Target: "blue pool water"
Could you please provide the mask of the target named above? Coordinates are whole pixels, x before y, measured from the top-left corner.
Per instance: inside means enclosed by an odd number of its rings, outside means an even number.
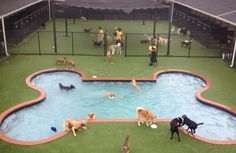
[[[135,111],[137,106],[142,106],[150,110],[160,118],[173,118],[181,116],[185,114],[196,122],[204,122],[204,125],[199,126],[197,130],[197,134],[206,138],[214,140],[236,140],[236,117],[226,112],[203,104],[197,101],[195,97],[195,92],[200,89],[205,85],[205,82],[199,78],[189,75],[181,73],[170,73],[162,74],[158,76],[157,82],[136,82],[141,87],[141,91],[137,92],[129,82],[82,82],[80,75],[72,72],[51,72],[38,75],[31,82],[35,85],[46,91],[46,99],[41,103],[20,110],[12,114],[5,119],[1,126],[1,128],[6,134],[8,136],[18,140],[22,140],[33,141],[48,138],[56,134],[49,128],[56,127],[57,129],[57,133],[63,131],[63,123],[65,119],[70,118],[78,119],[79,118],[87,118],[87,112],[95,112],[97,118],[135,118]],[[59,88],[59,83],[66,85],[73,84],[77,89],[68,92],[64,91]],[[112,99],[103,95],[103,93],[107,91],[112,91],[116,93],[116,97]]]

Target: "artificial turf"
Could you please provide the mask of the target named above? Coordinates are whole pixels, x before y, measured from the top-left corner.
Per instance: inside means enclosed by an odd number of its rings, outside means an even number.
[[[158,128],[154,130],[146,127],[138,127],[136,123],[90,123],[87,131],[80,132],[76,138],[71,133],[55,141],[40,145],[32,146],[19,146],[0,141],[0,148],[2,153],[35,152],[70,153],[72,152],[83,153],[121,152],[121,144],[127,133],[130,137],[131,152],[142,153],[158,152],[169,153],[176,152],[181,153],[186,152],[219,153],[230,153],[236,150],[236,145],[214,145],[199,141],[189,137],[181,133],[181,142],[177,142],[176,137],[171,142],[170,138],[169,125],[166,123],[159,124]],[[95,75],[99,77],[151,77],[154,72],[164,69],[183,69],[193,71],[203,75],[209,78],[213,84],[211,88],[202,95],[207,98],[214,100],[232,107],[236,108],[236,104],[234,100],[236,99],[235,90],[236,92],[236,71],[227,67],[221,59],[209,58],[185,58],[163,57],[158,58],[158,68],[148,66],[148,58],[142,57],[129,57],[117,56],[112,59],[115,64],[106,64],[104,57],[70,56],[69,58],[75,60],[77,64],[76,68],[85,71],[88,77]],[[38,93],[26,87],[24,81],[27,76],[33,72],[47,68],[58,67],[63,67],[55,64],[53,59],[58,56],[11,56],[0,61],[0,98],[0,112],[16,104],[36,97]]]
[[[76,138],[71,133],[55,141],[44,144],[33,146],[19,146],[0,141],[0,153],[22,153],[40,152],[63,153],[102,153],[106,152],[111,153],[121,152],[121,146],[124,138],[128,135],[130,136],[130,152],[141,153],[149,153],[153,152],[170,153],[174,152],[181,153],[199,152],[204,153],[233,153],[236,149],[236,145],[214,145],[199,141],[186,135],[181,133],[181,142],[177,142],[176,137],[172,141],[169,139],[170,135],[168,123],[160,123],[157,129],[153,129],[145,127],[138,127],[136,123],[89,123],[87,131],[81,131]],[[113,64],[107,64],[104,57],[86,56],[66,56],[76,62],[76,69],[85,71],[88,77],[95,75],[99,77],[125,77],[130,78],[135,77],[146,78],[150,78],[154,72],[165,69],[182,69],[195,72],[207,77],[212,83],[212,87],[207,91],[203,93],[204,97],[231,107],[236,108],[236,70],[229,68],[227,64],[221,59],[217,58],[196,58],[174,57],[158,57],[158,64],[157,68],[148,66],[148,57],[125,57],[122,55],[111,56]],[[24,101],[32,99],[38,96],[37,92],[27,87],[24,82],[26,77],[33,72],[48,68],[59,67],[65,67],[61,65],[56,65],[54,59],[61,56],[54,55],[50,56],[23,56],[10,56],[0,60],[0,113],[12,106]],[[18,47],[23,47],[19,49],[33,51],[27,45],[34,47],[37,51],[36,42],[31,45],[31,39],[25,42],[26,46],[20,44]],[[51,32],[43,38],[43,44],[51,44]],[[136,27],[132,25],[134,21],[130,21],[124,31],[135,30]],[[110,25],[110,32],[116,26],[125,26],[118,24],[124,22],[117,22],[114,24]],[[93,22],[94,28],[107,23],[99,22]],[[70,23],[70,30],[76,30],[77,24]],[[58,22],[58,30],[63,30],[63,22]],[[80,30],[88,25],[86,21],[80,25]],[[150,33],[152,28],[151,23],[146,22]],[[46,52],[52,50],[47,47],[41,49]],[[162,29],[166,29],[165,24],[159,24]],[[140,32],[145,32],[146,28],[139,29]],[[60,41],[59,46],[62,45],[63,41]],[[48,25],[46,30],[51,30]],[[196,50],[202,48],[196,47]],[[67,50],[70,50],[69,45]],[[10,47],[10,52],[13,51]]]
[[[76,21],[74,24],[72,20],[68,20],[68,36],[66,36],[65,29],[65,24],[63,19],[57,19],[56,24],[57,30],[56,34],[57,40],[57,47],[58,53],[63,54],[76,54],[99,55],[103,55],[103,47],[93,47],[92,43],[97,40],[98,26],[102,26],[109,36],[113,37],[114,27],[121,27],[127,40],[126,46],[127,50],[126,54],[132,56],[146,56],[149,43],[145,44],[140,43],[141,40],[145,39],[144,34],[152,35],[153,29],[153,21],[146,21],[144,26],[142,23],[142,21],[138,20],[129,21],[125,20],[90,20],[86,22],[82,22]],[[53,47],[53,41],[52,22],[48,20],[47,24],[46,29],[39,29],[30,35],[20,43],[16,45],[9,46],[9,52],[12,54],[54,54]],[[220,54],[220,49],[214,48],[208,48],[193,38],[193,42],[191,46],[190,53],[188,47],[181,47],[180,43],[184,40],[188,40],[191,38],[181,35],[177,35],[177,26],[169,39],[171,39],[170,48],[169,54],[173,56],[191,56],[218,57]],[[162,20],[158,21],[156,29],[156,34],[163,38],[168,38],[168,22]],[[164,56],[167,54],[167,45],[158,45],[158,54]],[[92,28],[92,33],[84,33],[83,30],[85,28]],[[208,37],[205,35],[200,36],[201,37]],[[114,38],[112,43],[115,42]],[[125,43],[125,39],[123,42]],[[124,48],[123,53],[124,55]]]

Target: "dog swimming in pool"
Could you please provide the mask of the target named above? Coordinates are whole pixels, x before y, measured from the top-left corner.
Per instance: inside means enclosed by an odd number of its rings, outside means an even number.
[[[75,89],[74,85],[71,84],[70,86],[65,86],[60,83],[59,84],[60,89],[68,91],[74,89]]]

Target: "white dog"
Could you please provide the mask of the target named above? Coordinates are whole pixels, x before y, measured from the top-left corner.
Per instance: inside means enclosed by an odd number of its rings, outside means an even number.
[[[110,52],[111,50],[112,55],[117,54],[121,54],[121,43],[117,43],[119,44],[111,45],[109,48]]]
[[[81,120],[67,119],[64,123],[64,127],[65,127],[67,131],[72,130],[74,135],[75,137],[76,135],[75,130],[86,129],[87,129],[86,124],[87,126],[87,122],[85,120]]]
[[[160,36],[158,42],[161,46],[162,45],[166,46],[168,42],[168,39],[161,37]]]

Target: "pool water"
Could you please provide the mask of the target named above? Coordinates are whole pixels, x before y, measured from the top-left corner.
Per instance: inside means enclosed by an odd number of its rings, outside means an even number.
[[[151,111],[160,118],[172,118],[179,117],[185,114],[186,115],[197,123],[204,122],[204,125],[198,125],[197,134],[203,137],[214,140],[236,140],[236,117],[224,111],[203,104],[196,100],[195,95],[196,91],[204,87],[205,83],[202,79],[183,73],[167,73],[159,75],[158,76],[157,82],[137,82],[141,89],[141,91],[137,92],[130,82],[105,82],[82,82],[81,77],[79,74],[71,72],[50,72],[38,75],[30,82],[46,91],[46,98],[43,102],[20,110],[8,116],[1,125],[1,130],[3,130],[7,136],[19,140],[33,141],[48,138],[63,130],[63,123],[65,119],[70,118],[78,119],[79,118],[87,118],[87,113],[92,111],[96,113],[96,118],[136,118],[135,111],[138,106],[143,106]],[[59,83],[66,85],[74,85],[76,89],[69,91],[64,91],[59,88]],[[103,95],[103,92],[111,91],[116,93],[116,97],[112,99]],[[52,131],[51,127],[57,127],[57,132]]]

